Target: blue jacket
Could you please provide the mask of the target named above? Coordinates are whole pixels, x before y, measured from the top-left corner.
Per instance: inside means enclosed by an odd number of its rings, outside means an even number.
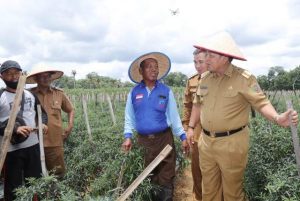
[[[160,132],[165,130],[166,128],[171,127],[173,133],[178,136],[183,140],[187,138],[184,132],[178,112],[177,107],[173,93],[169,87],[157,81],[155,87],[150,91],[143,82],[140,83],[135,86],[128,95],[128,97],[125,112],[125,128],[124,130],[125,138],[129,138],[132,137],[133,130],[135,130],[142,135],[146,135]]]

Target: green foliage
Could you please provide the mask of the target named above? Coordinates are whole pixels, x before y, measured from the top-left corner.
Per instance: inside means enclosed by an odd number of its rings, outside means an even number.
[[[121,93],[126,95],[129,89],[109,89],[85,90],[73,89],[67,91],[76,108],[76,112],[73,131],[65,144],[65,159],[67,168],[67,172],[62,181],[53,181],[56,185],[51,185],[46,182],[45,178],[37,179],[34,183],[29,186],[21,188],[20,193],[22,199],[27,200],[31,198],[35,192],[39,193],[43,199],[66,200],[115,200],[136,178],[144,169],[144,163],[141,151],[137,144],[136,139],[133,137],[133,149],[127,154],[121,151],[121,145],[123,141],[124,110],[125,106],[125,99],[118,99],[117,94]],[[130,196],[131,200],[144,201],[150,200],[150,190],[152,186],[149,179],[147,177]],[[87,99],[88,113],[89,121],[92,132],[93,142],[89,141],[81,102],[83,94]],[[107,90],[110,94],[114,111],[117,120],[117,124],[113,126],[109,110],[109,106],[106,100],[92,94],[103,95]],[[178,156],[177,161],[179,170],[185,164],[183,156],[180,151],[180,143],[177,139],[176,144]],[[70,194],[65,193],[65,189],[70,189],[70,192],[77,192]],[[52,192],[57,192],[51,197],[47,196]],[[66,122],[67,117],[65,114],[63,117]],[[117,181],[121,181],[119,187]],[[78,197],[71,198],[71,195]],[[122,175],[121,170],[124,170]]]
[[[265,75],[258,76],[257,79],[262,89],[267,90],[293,90],[300,89],[300,66],[299,66],[294,69],[290,71],[285,71],[283,67],[277,66],[270,68],[267,76]]]
[[[275,201],[290,200],[300,200],[300,179],[298,176],[294,153],[291,141],[291,136],[289,130],[279,127],[268,122],[260,116],[259,116],[251,121],[251,144],[249,154],[249,160],[247,169],[245,175],[245,189],[250,200],[253,201],[265,201],[270,200]]]
[[[83,79],[75,80],[75,77],[71,76],[67,76],[65,75],[63,76],[59,79],[54,81],[53,84],[61,88],[75,89],[73,88],[88,89],[107,88],[111,87],[115,88],[122,87],[130,87],[134,86],[134,84],[130,82],[126,81],[127,82],[122,82],[118,79],[111,78],[106,76],[101,76],[96,73],[96,72],[92,72],[87,74],[85,79]]]
[[[84,90],[74,89],[67,91],[75,104],[76,108],[75,122],[73,131],[65,145],[65,157],[68,170],[62,182],[53,177],[32,180],[27,187],[23,187],[18,190],[19,200],[30,200],[35,193],[38,193],[42,199],[47,200],[116,200],[119,194],[125,190],[144,169],[142,154],[134,138],[133,148],[128,154],[124,154],[120,149],[123,139],[123,130],[125,99],[117,99],[116,94],[126,94],[130,89],[111,89]],[[295,159],[289,129],[284,129],[270,123],[257,114],[257,117],[251,121],[251,144],[249,152],[249,160],[247,169],[245,175],[245,189],[248,196],[251,201],[293,201],[300,200],[300,180],[297,174],[297,169],[295,165]],[[130,197],[131,200],[144,201],[150,200],[149,193],[151,186],[149,179],[145,179]],[[81,104],[82,96],[89,94],[89,98],[87,98],[89,122],[92,130],[93,142],[89,141]],[[180,141],[175,137],[175,141],[177,156],[177,165],[179,173],[188,163],[181,151]],[[285,111],[284,93],[280,92],[270,96],[276,108],[280,112]],[[109,93],[112,99],[112,103],[117,121],[116,125],[112,124],[107,101],[97,97],[105,93]],[[299,96],[291,93],[293,100],[295,109],[300,110]],[[174,93],[178,98],[183,92],[183,88],[174,88]],[[117,181],[121,181],[119,187]],[[180,99],[178,103],[183,103]]]
[[[182,87],[186,86],[186,84],[188,77],[184,74],[180,72],[172,72],[168,74],[163,80],[165,84],[171,87]]]
[[[43,177],[39,179],[31,178],[30,177],[27,181],[27,187],[23,186],[17,189],[16,193],[17,197],[16,201],[27,201],[32,200],[34,195],[38,196],[39,200],[44,201],[58,201],[56,200],[64,201],[77,200],[80,198],[79,197],[74,190],[67,186],[62,182],[59,182],[56,177],[52,176],[47,176],[49,177]]]

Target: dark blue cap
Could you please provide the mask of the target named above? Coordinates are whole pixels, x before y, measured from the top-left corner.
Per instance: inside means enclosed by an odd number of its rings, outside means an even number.
[[[22,70],[19,64],[15,61],[11,60],[9,60],[5,61],[5,62],[1,64],[0,70],[0,74],[1,74],[5,71],[11,68],[15,68],[19,70],[19,71],[23,71]]]

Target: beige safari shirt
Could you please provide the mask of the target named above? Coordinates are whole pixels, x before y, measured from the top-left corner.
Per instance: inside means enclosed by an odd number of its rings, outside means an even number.
[[[36,87],[37,88],[32,88],[31,90],[38,98],[41,104],[47,113],[48,117],[48,130],[47,134],[44,134],[44,147],[50,147],[63,146],[63,138],[62,136],[64,131],[63,130],[62,121],[61,110],[67,113],[71,112],[73,109],[73,105],[63,91],[63,90],[56,88],[51,87],[49,92],[45,94],[44,94]]]
[[[218,76],[214,73],[207,72],[202,77],[196,93],[197,94],[194,100],[194,103],[200,103],[201,111],[200,117],[202,126],[205,130],[219,132],[227,131],[239,128],[249,123],[249,114],[252,105],[257,110],[270,103],[260,88],[255,77],[245,70],[230,64],[223,76]]]
[[[184,94],[184,98],[183,103],[184,105],[183,110],[183,114],[182,123],[185,131],[187,131],[191,114],[193,103],[196,93],[200,78],[201,78],[200,75],[196,74],[194,75],[188,79]],[[197,141],[198,141],[201,131],[201,127],[200,123],[196,125],[194,131],[194,140]]]

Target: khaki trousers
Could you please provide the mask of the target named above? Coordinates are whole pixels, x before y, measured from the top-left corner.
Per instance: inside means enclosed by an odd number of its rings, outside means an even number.
[[[59,147],[44,147],[45,156],[46,166],[48,171],[54,171],[54,174],[60,178],[62,178],[64,175],[66,170],[65,166],[64,157],[64,150],[62,146],[57,146]]]
[[[230,136],[214,138],[208,136],[202,132],[199,142],[200,166],[202,174],[202,197],[203,201],[221,201],[223,196],[225,201],[244,201],[246,200],[243,188],[243,179],[248,157],[249,141],[249,130],[247,126],[241,131],[231,135]]]
[[[192,149],[191,167],[193,182],[193,192],[195,199],[201,201],[202,199],[202,176],[200,168],[199,157],[198,142],[195,141],[193,146]]]

